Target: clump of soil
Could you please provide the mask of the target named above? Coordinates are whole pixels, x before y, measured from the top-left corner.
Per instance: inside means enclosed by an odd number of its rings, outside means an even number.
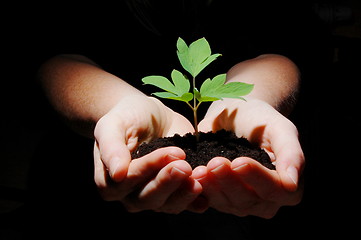
[[[213,158],[219,156],[232,160],[239,157],[249,157],[256,160],[268,168],[273,170],[276,168],[272,163],[268,154],[262,149],[252,144],[245,138],[239,138],[231,131],[220,130],[214,133],[210,132],[206,133],[202,132],[199,133],[199,141],[197,142],[195,135],[189,133],[183,136],[177,134],[171,137],[160,138],[153,140],[148,143],[144,143],[139,146],[137,150],[132,153],[132,159],[141,157],[161,147],[174,146],[182,148],[186,154],[186,161],[194,168],[200,165],[206,165]]]

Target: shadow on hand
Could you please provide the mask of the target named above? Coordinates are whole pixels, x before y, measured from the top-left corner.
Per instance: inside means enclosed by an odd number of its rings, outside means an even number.
[[[237,114],[238,110],[238,109],[233,110],[230,114],[228,109],[224,109],[215,119],[213,122],[212,129],[214,132],[224,129],[228,131],[234,131],[235,127],[235,118]]]
[[[242,124],[242,123],[235,123],[237,122],[235,120],[237,115],[238,109],[234,109],[233,111],[229,111],[228,109],[224,109],[215,119],[212,126],[212,129],[214,132],[223,129],[235,132],[236,126],[236,124],[237,124],[243,125]],[[254,128],[248,136],[248,134],[245,136],[252,144],[261,145],[266,125],[261,125]],[[239,134],[236,133],[239,138]],[[241,127],[240,129],[242,129],[242,126]],[[246,131],[241,131],[244,132]]]

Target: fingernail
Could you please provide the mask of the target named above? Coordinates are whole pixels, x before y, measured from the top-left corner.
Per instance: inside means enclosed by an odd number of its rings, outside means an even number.
[[[202,166],[200,167],[198,167],[193,170],[192,175],[191,177],[198,181],[201,181],[207,177],[207,168]]]
[[[175,167],[173,167],[171,171],[171,175],[174,176],[179,176],[179,174],[186,175],[186,173]]]
[[[249,165],[248,163],[244,164],[243,164],[239,166],[232,169],[233,171],[237,172],[243,168]]]
[[[180,158],[169,154],[167,156],[170,161],[180,160]]]
[[[113,177],[117,171],[119,167],[119,166],[121,163],[121,159],[118,157],[113,157],[110,162],[111,162],[113,166],[110,166],[109,172],[111,177]]]
[[[124,162],[118,157],[114,157],[111,161],[112,162],[112,166],[110,166],[109,173],[109,174],[112,179],[113,180],[117,182],[122,181],[125,176],[127,172],[127,171],[125,168]]]
[[[225,164],[221,164],[221,165],[211,170],[212,173],[216,173],[217,172],[225,166]]]
[[[298,185],[298,172],[296,168],[292,166],[291,166],[286,169],[288,170],[286,170],[288,175],[296,186]]]

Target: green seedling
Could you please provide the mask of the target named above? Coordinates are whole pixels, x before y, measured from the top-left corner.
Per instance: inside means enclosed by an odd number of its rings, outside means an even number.
[[[193,111],[195,134],[198,139],[198,127],[197,110],[202,102],[210,102],[223,99],[224,98],[233,98],[245,100],[242,96],[249,94],[253,89],[254,85],[240,82],[234,82],[226,83],[226,74],[220,74],[211,79],[209,78],[203,82],[199,90],[196,88],[196,77],[205,67],[218,58],[222,54],[211,54],[211,49],[209,43],[205,38],[201,38],[195,41],[188,46],[182,38],[178,38],[177,45],[177,52],[178,58],[182,66],[192,77],[192,90],[188,76],[175,69],[171,72],[171,76],[172,82],[165,77],[156,75],[148,76],[142,79],[143,83],[155,86],[166,91],[162,92],[155,92],[154,95],[160,98],[171,99],[185,102]]]

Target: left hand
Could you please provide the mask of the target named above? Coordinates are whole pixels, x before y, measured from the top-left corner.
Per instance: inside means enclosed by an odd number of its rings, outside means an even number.
[[[276,167],[276,171],[270,170],[251,158],[241,157],[234,160],[218,157],[214,158],[205,166],[200,166],[193,170],[192,177],[200,182],[203,188],[203,195],[208,198],[210,206],[220,211],[240,216],[254,215],[265,218],[270,218],[274,216],[282,205],[297,205],[302,200],[303,188],[300,179],[305,162],[303,153],[298,138],[298,131],[293,123],[264,101],[254,99],[250,99],[246,102],[236,99],[225,99],[213,103],[209,109],[205,117],[199,124],[199,130],[205,132],[219,130],[223,128],[235,132],[237,136],[242,136],[255,143],[268,152]]]
[[[124,98],[99,120],[94,131],[95,140],[94,149],[94,179],[100,193],[105,200],[121,202],[126,209],[131,212],[137,212],[145,210],[151,210],[169,213],[177,213],[193,206],[192,202],[198,197],[202,190],[201,184],[189,177],[192,173],[192,168],[185,160],[185,154],[182,149],[175,147],[166,147],[158,149],[138,159],[131,159],[131,154],[136,148],[140,142],[147,141],[160,137],[171,136],[175,133],[182,134],[193,131],[193,126],[187,119],[167,107],[155,98],[134,94]]]

